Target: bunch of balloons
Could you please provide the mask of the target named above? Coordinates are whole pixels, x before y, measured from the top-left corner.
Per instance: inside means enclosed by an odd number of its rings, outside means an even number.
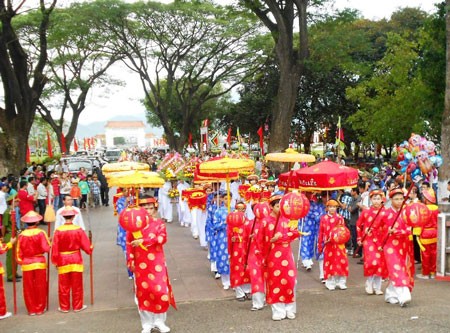
[[[437,169],[442,165],[443,161],[440,155],[436,154],[435,148],[436,148],[434,143],[419,135],[414,133],[412,133],[408,141],[401,143],[397,148],[398,155],[397,159],[401,168],[401,172],[409,174],[412,180],[418,176],[425,178],[428,173],[432,171],[434,165]]]

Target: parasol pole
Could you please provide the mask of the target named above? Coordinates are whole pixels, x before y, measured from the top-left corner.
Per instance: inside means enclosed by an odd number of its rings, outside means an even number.
[[[94,286],[93,267],[93,250],[90,255],[90,304],[93,305],[94,303]],[[90,215],[89,208],[89,204],[88,206],[87,204],[86,209],[88,220],[88,228],[89,228],[88,232],[88,236],[91,248],[92,248],[92,232]]]
[[[17,294],[16,275],[17,271],[16,262],[16,256],[17,248],[16,243],[14,243],[12,249],[12,255],[11,260],[12,264],[13,284],[13,312],[15,316],[17,313]],[[12,224],[11,237],[11,238],[15,238],[16,236],[16,221],[15,206],[14,208],[15,202],[15,198],[12,198],[12,203],[10,213],[10,219]]]
[[[229,175],[227,171],[226,181],[227,193],[227,203],[228,215],[230,212],[230,208],[231,210],[230,203],[230,184]]]

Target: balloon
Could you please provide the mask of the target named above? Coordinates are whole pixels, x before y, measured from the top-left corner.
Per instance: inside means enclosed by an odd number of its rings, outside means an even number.
[[[416,158],[419,160],[424,160],[428,158],[428,153],[426,151],[422,150],[423,151],[419,151],[416,155]]]
[[[421,140],[421,136],[416,134],[412,133],[410,139],[408,141],[411,147],[415,147],[419,146]]]
[[[425,174],[429,173],[432,169],[432,165],[428,158],[426,158],[418,161],[418,165],[422,173]]]
[[[411,173],[416,170],[417,166],[414,162],[411,162],[407,167],[407,173]]]
[[[404,173],[405,173],[407,169],[406,165],[405,167],[402,167],[401,172]]]
[[[443,159],[442,159],[441,155],[436,155],[435,157],[436,159],[434,164],[437,168],[441,167],[443,163]]]
[[[424,149],[429,155],[434,154],[435,148],[435,144],[431,141],[426,141],[424,145]]]
[[[409,160],[408,161],[412,159],[413,155],[412,157],[412,154],[409,152],[405,154],[405,160]]]
[[[413,179],[417,177],[417,176],[421,176],[421,172],[419,168],[416,168],[411,174],[411,178],[413,178]]]

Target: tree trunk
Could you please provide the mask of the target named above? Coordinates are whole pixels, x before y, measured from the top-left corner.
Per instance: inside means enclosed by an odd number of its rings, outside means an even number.
[[[441,198],[447,194],[447,183],[450,179],[450,151],[448,143],[450,142],[450,11],[450,0],[446,0],[446,73],[445,105],[442,117],[441,138],[441,155],[444,162],[439,170],[439,187],[438,196]]]
[[[18,175],[20,169],[26,166],[25,160],[26,160],[27,143],[28,139],[30,126],[29,127],[24,124],[17,124],[17,126],[6,127],[5,131],[0,134],[0,151],[0,175],[5,176],[11,173]],[[17,118],[7,123],[17,123]]]
[[[268,148],[269,152],[283,151],[288,147],[290,135],[291,121],[294,111],[297,96],[299,80],[299,75],[297,70],[295,64],[290,63],[281,65],[280,66],[281,71],[278,91],[272,114],[272,120],[271,124],[269,144]]]
[[[42,18],[39,24],[39,39],[37,59],[34,63],[30,63],[31,59],[22,46],[19,36],[12,24],[12,20],[17,14],[10,4],[6,6],[4,0],[0,4],[0,72],[4,95],[3,99],[4,107],[0,107],[0,146],[0,174],[5,175],[11,173],[17,174],[26,164],[26,155],[29,133],[34,120],[37,104],[47,80],[43,73],[47,60],[47,32],[50,14],[56,4],[55,0],[46,8],[43,0],[40,1]]]

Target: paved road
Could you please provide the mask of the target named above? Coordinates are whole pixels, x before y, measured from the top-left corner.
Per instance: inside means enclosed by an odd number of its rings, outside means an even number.
[[[189,230],[181,227],[175,222],[167,226],[169,237],[166,253],[170,276],[178,306],[178,311],[170,309],[167,322],[174,332],[365,332],[450,332],[450,283],[437,281],[417,281],[412,303],[406,308],[386,304],[381,296],[366,296],[363,291],[362,265],[356,265],[357,259],[350,259],[350,276],[347,291],[327,291],[319,281],[316,266],[311,273],[300,270],[297,296],[298,306],[297,319],[272,322],[270,308],[255,312],[250,312],[251,302],[235,302],[233,292],[222,290],[219,280],[214,280],[209,270],[206,253],[190,235]],[[16,316],[0,322],[0,332],[140,332],[140,323],[132,293],[132,281],[128,280],[124,265],[124,257],[119,247],[115,245],[117,219],[113,215],[111,206],[91,210],[91,223],[94,239],[95,304],[83,312],[64,314],[57,312],[57,273],[52,267],[50,289],[50,311],[39,317],[29,317],[26,313],[21,295],[21,284],[18,282],[18,312]],[[89,276],[88,257],[85,257],[85,302],[89,304]],[[12,310],[12,284],[6,282],[8,306]]]

